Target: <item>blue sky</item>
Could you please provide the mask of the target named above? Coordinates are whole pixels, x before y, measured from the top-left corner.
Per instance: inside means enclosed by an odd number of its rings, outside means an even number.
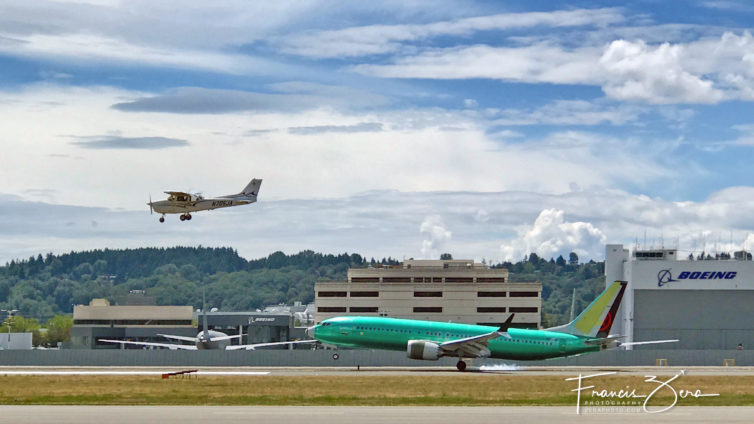
[[[95,248],[187,244],[232,246],[250,258],[278,250],[355,251],[369,256],[434,257],[447,250],[457,256],[491,260],[518,259],[531,250],[548,257],[576,251],[586,258],[602,258],[605,242],[631,243],[649,233],[649,245],[676,245],[684,251],[726,251],[754,244],[751,155],[754,144],[754,38],[751,33],[754,6],[736,1],[549,2],[390,1],[373,4],[328,1],[232,2],[53,1],[0,3],[0,146],[3,150],[0,261],[42,253]],[[165,190],[196,190],[209,195],[235,192],[253,176],[265,179],[259,204],[239,210],[213,212],[184,224],[171,219],[161,226],[145,212],[144,200]]]

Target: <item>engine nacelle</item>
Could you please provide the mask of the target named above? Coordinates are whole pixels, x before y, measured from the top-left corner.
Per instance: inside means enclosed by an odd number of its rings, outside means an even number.
[[[441,352],[438,344],[432,342],[419,340],[410,340],[407,345],[407,356],[412,359],[429,360],[438,360]]]

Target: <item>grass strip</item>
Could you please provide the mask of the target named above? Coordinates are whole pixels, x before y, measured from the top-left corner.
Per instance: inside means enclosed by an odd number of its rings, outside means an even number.
[[[0,376],[0,404],[131,405],[309,405],[324,406],[347,405],[382,406],[467,406],[576,405],[575,381],[566,381],[564,376],[525,376],[515,375],[461,374],[453,376],[205,376],[188,379],[175,378],[164,380],[156,376]],[[682,390],[717,393],[721,396],[696,398],[691,396],[678,400],[678,406],[754,406],[754,376],[684,376],[671,383],[678,393]],[[583,386],[594,385],[596,390],[618,391],[635,389],[637,394],[648,394],[657,387],[657,383],[645,383],[643,376],[608,376],[584,382]],[[661,388],[653,397],[653,404],[662,405],[673,401],[673,393],[669,388]],[[582,401],[599,400],[590,389],[582,392]]]

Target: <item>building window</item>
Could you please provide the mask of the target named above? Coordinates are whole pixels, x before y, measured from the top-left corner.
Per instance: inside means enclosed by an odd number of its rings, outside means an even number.
[[[413,280],[416,283],[431,282],[431,277],[414,277]]]
[[[372,313],[374,313],[378,312],[378,307],[350,307],[350,312]]]
[[[347,293],[348,292],[342,291],[321,291],[317,293],[318,297],[346,297]]]
[[[94,319],[84,320],[78,319],[74,321],[74,325],[109,325],[142,326],[171,325],[169,326],[192,326],[192,320],[164,320],[142,319],[109,320],[102,320]]]
[[[415,291],[414,293],[414,297],[442,297],[442,291]]]
[[[383,277],[383,282],[388,283],[404,282],[408,283],[412,280],[408,277]]]
[[[442,307],[414,307],[413,310],[414,313],[442,313]]]
[[[432,282],[435,283],[442,283],[443,281],[442,277],[432,277]]]
[[[377,277],[352,277],[350,282],[365,282],[363,283],[370,282],[379,282],[379,278]]]
[[[471,283],[473,282],[473,278],[469,277],[446,277],[445,282],[448,283]]]
[[[506,292],[504,291],[481,291],[477,293],[478,298],[479,297],[506,297]]]
[[[513,291],[510,292],[510,297],[539,297],[539,293],[535,291],[534,292],[528,291],[521,291],[519,292]]]
[[[379,292],[377,291],[351,291],[350,294],[351,297],[379,297]]]
[[[535,313],[539,312],[539,308],[537,307],[510,307],[508,312],[516,313],[514,312],[525,313]]]
[[[503,283],[505,282],[505,278],[501,277],[478,277],[477,280],[478,283]]]
[[[535,329],[539,329],[537,323],[514,323],[509,326],[512,328]]]
[[[346,312],[346,307],[318,307],[316,312]]]
[[[477,309],[477,313],[495,313],[506,312],[506,307],[478,307]]]

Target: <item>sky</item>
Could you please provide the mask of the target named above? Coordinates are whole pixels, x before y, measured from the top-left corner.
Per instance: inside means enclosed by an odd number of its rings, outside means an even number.
[[[266,2],[220,1],[59,0],[24,2],[0,0],[0,263],[49,252],[155,246],[231,246],[246,258],[263,257],[274,251],[357,252],[369,258],[437,258],[442,253],[490,262],[517,261],[532,251],[546,258],[576,252],[582,260],[602,260],[607,242],[642,248],[675,247],[685,254],[754,249],[754,107],[754,7],[745,1],[419,1],[345,2],[311,0]],[[171,214],[161,225],[145,203],[163,198],[165,190],[200,192],[207,196],[238,193],[252,177],[264,179],[256,205],[199,213],[188,223]]]

